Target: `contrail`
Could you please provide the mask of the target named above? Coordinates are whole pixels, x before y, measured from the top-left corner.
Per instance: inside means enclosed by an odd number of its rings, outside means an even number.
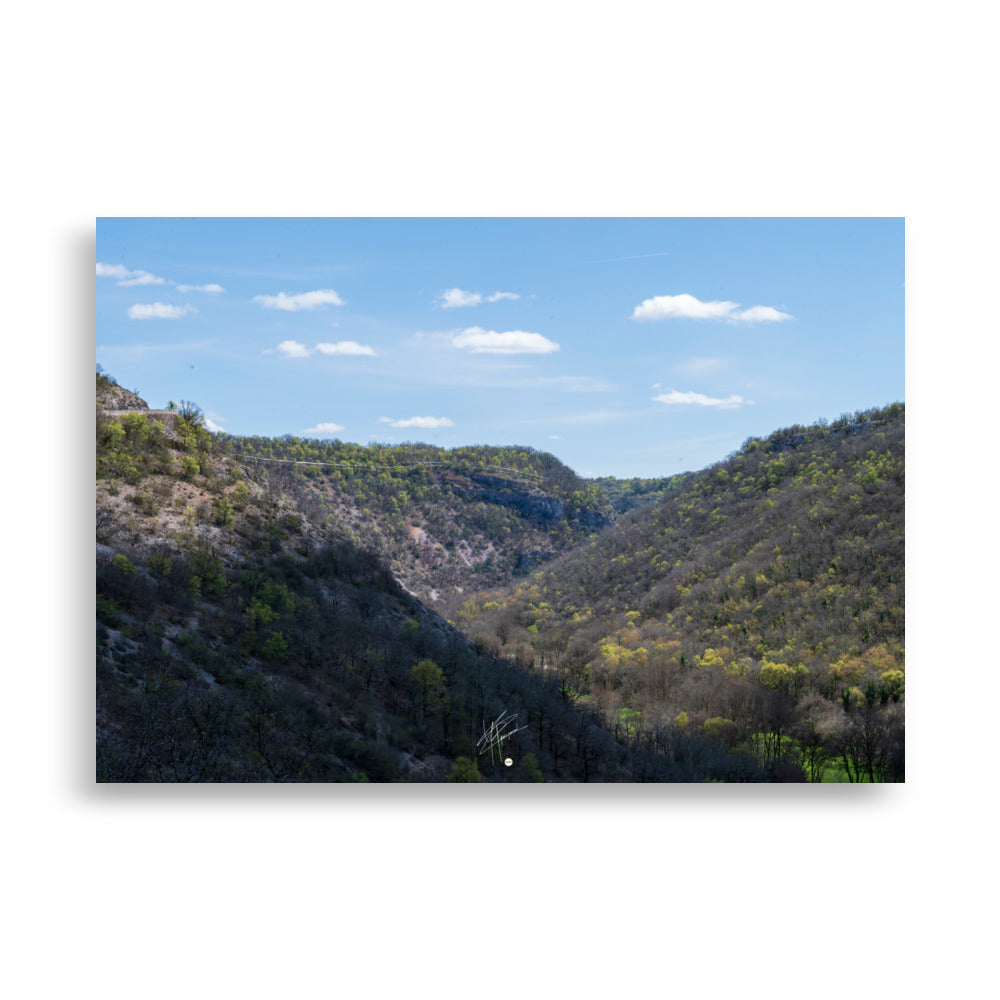
[[[624,260],[637,259],[665,255],[669,255],[670,251],[657,252],[645,254],[618,257],[601,260],[588,261],[578,262],[585,264],[590,264],[612,262]]]

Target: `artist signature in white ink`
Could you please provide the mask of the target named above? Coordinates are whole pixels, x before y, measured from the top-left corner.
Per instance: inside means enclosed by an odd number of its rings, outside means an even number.
[[[504,761],[503,744],[517,733],[528,727],[516,727],[517,715],[509,715],[505,709],[502,714],[487,727],[484,721],[482,735],[477,743],[477,750],[480,755],[490,752],[491,763],[495,763],[495,755],[499,756],[506,766],[510,766],[513,762],[509,757]]]

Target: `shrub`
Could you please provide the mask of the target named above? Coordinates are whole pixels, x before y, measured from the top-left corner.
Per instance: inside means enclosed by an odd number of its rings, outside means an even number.
[[[124,555],[118,552],[112,559],[111,563],[113,568],[126,576],[134,576],[137,571],[137,567]]]

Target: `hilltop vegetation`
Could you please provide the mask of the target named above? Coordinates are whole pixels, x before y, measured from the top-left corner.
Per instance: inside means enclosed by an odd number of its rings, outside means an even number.
[[[755,753],[768,764],[784,757],[812,780],[837,775],[849,780],[901,779],[904,666],[904,409],[896,404],[808,427],[796,426],[747,442],[737,454],[701,473],[648,482],[632,481],[607,493],[619,511],[634,507],[611,528],[508,590],[485,593],[467,601],[455,617],[456,624],[496,654],[535,663],[562,678],[578,702],[599,708],[610,725],[626,737],[664,728],[698,730]],[[643,494],[657,499],[638,507]]]

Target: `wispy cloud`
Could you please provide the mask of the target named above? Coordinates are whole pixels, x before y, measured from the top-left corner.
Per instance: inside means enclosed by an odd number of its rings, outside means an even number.
[[[522,380],[519,384],[525,387],[551,388],[573,393],[605,392],[615,390],[616,386],[599,377],[564,375],[551,377],[540,377]]]
[[[127,287],[150,285],[174,285],[179,292],[186,293],[194,291],[213,294],[218,294],[225,291],[224,287],[216,283],[211,283],[202,285],[186,284],[179,284],[172,280],[157,276],[147,271],[139,269],[129,269],[122,265],[113,265],[97,262],[96,267],[96,276],[115,279],[118,286]]]
[[[537,333],[521,331],[513,331],[503,332],[489,331],[477,326],[468,328],[452,337],[453,346],[476,353],[505,354],[545,354],[559,351],[559,344]]]
[[[472,292],[455,287],[447,290],[438,296],[442,308],[472,307],[484,302],[493,303],[503,300],[517,300],[521,297],[519,293],[503,291],[497,291],[490,295],[485,297],[478,291]]]
[[[625,411],[605,409],[581,413],[553,416],[525,421],[525,423],[545,423],[559,425],[586,425],[611,423],[622,420],[635,415]]]
[[[682,362],[676,366],[675,370],[684,375],[698,377],[717,372],[726,366],[727,362],[723,358],[705,357],[695,357]],[[654,388],[661,388],[657,384]]]
[[[455,426],[453,421],[447,417],[418,416],[410,418],[396,419],[385,417],[381,417],[378,422],[388,424],[395,428],[407,428],[432,429]]]
[[[228,421],[214,412],[208,411],[204,416],[204,422],[206,429],[213,433],[222,433],[225,429],[219,425]]]
[[[723,398],[716,398],[695,392],[683,392],[672,389],[654,396],[653,401],[671,405],[692,405],[725,409],[733,409],[748,405],[753,405],[753,401],[744,398],[738,395],[733,395]]]
[[[301,432],[304,435],[319,437],[325,437],[333,435],[344,430],[345,427],[334,422],[320,422],[314,427],[306,429]]]
[[[131,270],[121,265],[109,265],[97,261],[96,268],[96,276],[117,279],[116,283],[120,286],[126,287],[142,285],[161,285],[166,283],[166,279],[154,275],[144,270]]]
[[[190,314],[197,314],[197,309],[190,305],[178,306],[156,302],[151,304],[136,304],[129,308],[127,316],[131,319],[178,319]]]
[[[276,295],[256,295],[252,301],[257,302],[264,308],[286,311],[312,310],[330,305],[339,306],[345,304],[338,294],[333,289],[321,289],[292,295],[281,292]]]
[[[671,319],[681,319],[716,320],[735,323],[773,322],[792,319],[791,314],[780,311],[772,307],[758,305],[741,310],[739,303],[727,301],[702,301],[687,293],[675,295],[656,296],[645,300],[635,307],[631,319],[641,321],[655,321]]]
[[[356,356],[360,355],[369,356],[377,356],[376,352],[372,347],[348,340],[331,343],[320,343],[316,344],[316,350],[325,355],[343,355]]]

